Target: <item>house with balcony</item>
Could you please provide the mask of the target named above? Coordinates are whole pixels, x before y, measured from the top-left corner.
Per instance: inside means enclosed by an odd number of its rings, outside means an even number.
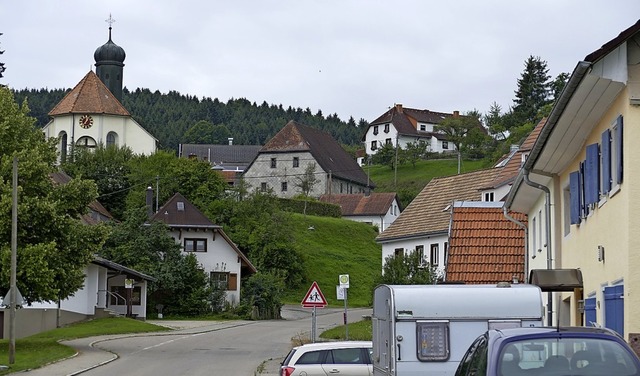
[[[640,217],[636,215],[640,208],[640,197],[637,193],[635,179],[640,177],[640,151],[632,142],[640,137],[640,66],[640,20],[585,57],[579,60],[515,180],[505,202],[507,209],[528,215],[528,246],[530,259],[535,257],[545,263],[549,269],[580,269],[584,285],[564,291],[553,292],[545,310],[561,324],[604,326],[615,330],[632,344],[640,342],[640,319],[636,313],[640,298],[634,291],[640,287],[638,246],[640,242]]]

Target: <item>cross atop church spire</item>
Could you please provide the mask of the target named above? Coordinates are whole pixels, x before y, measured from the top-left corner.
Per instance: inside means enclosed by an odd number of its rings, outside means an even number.
[[[109,40],[111,40],[111,35],[112,25],[115,21],[115,19],[113,19],[111,14],[110,14],[108,19],[104,21],[107,22],[109,25]]]
[[[111,14],[110,14],[108,19],[104,21],[107,22],[109,25],[110,30],[111,28],[113,23],[115,23],[115,19],[113,19]]]

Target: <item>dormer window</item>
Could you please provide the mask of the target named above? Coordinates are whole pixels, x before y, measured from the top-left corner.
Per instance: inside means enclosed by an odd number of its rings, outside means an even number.
[[[177,204],[177,210],[180,211],[184,211],[185,209],[184,202],[178,201]]]
[[[379,131],[379,129],[378,125],[375,125],[373,128],[373,133],[374,135],[378,135]]]
[[[426,124],[419,124],[420,131],[426,132],[427,130],[427,128]]]

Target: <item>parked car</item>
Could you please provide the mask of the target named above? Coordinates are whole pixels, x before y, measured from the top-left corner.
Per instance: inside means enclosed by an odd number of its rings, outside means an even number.
[[[371,361],[372,347],[372,341],[339,341],[335,342],[326,342],[307,344],[293,348],[286,357],[281,365],[280,372],[280,376],[327,376],[331,375],[352,376],[369,376],[373,373]]]
[[[606,328],[584,327],[532,327],[495,330],[490,330],[476,339],[469,348],[462,359],[456,371],[455,376],[481,375],[502,376],[548,375],[553,376],[565,375],[576,376],[590,375],[624,376],[640,375],[640,361],[629,345],[616,332]]]

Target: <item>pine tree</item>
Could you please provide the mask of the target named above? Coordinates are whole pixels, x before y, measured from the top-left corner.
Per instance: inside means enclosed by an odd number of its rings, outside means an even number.
[[[514,100],[513,114],[516,119],[516,124],[535,123],[540,120],[538,117],[539,110],[550,102],[551,88],[550,76],[548,74],[547,62],[538,57],[530,56],[525,63],[525,69],[521,75],[517,82],[518,87],[515,93],[516,98]]]

